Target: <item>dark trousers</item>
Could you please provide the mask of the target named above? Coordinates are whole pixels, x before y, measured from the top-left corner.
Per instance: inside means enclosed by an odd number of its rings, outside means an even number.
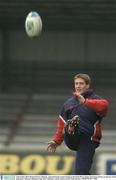
[[[76,151],[75,169],[75,175],[89,175],[93,160],[93,157],[95,153],[95,149],[97,148],[99,144],[92,141],[91,141],[90,137],[88,137],[83,135],[78,136],[77,134],[73,136],[69,135],[65,132],[64,137],[64,141],[67,146],[72,150]]]

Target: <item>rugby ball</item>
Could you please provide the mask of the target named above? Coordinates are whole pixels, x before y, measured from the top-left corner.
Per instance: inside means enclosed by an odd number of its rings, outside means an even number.
[[[37,12],[33,11],[31,11],[27,16],[25,20],[25,28],[26,34],[30,37],[35,38],[33,37],[37,37],[41,34],[42,30],[42,20],[40,16]]]

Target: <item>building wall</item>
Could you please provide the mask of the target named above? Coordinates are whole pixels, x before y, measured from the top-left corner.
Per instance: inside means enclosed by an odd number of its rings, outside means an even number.
[[[68,32],[70,31],[64,32],[54,31],[42,32],[41,36],[35,39],[32,39],[28,38],[24,31],[19,30],[10,30],[3,34],[7,35],[8,36],[4,39],[2,36],[2,31],[0,34],[0,46],[2,47],[4,42],[3,39],[5,40],[5,44],[7,51],[7,58],[11,60],[25,60],[29,61],[29,60],[33,61],[36,60],[42,62],[40,61],[52,62],[56,61],[60,62],[64,61],[69,62],[92,62],[106,63],[110,62],[115,63],[116,53],[115,49],[116,45],[116,33],[90,32]],[[0,54],[0,59],[2,59],[2,49],[1,47]]]

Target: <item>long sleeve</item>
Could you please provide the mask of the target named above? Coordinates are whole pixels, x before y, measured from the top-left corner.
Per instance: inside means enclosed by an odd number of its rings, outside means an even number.
[[[102,117],[106,116],[106,115],[109,105],[108,101],[107,101],[103,99],[86,99],[84,103],[84,105],[92,110],[97,113]]]
[[[54,140],[57,144],[61,144],[63,140],[63,135],[65,122],[63,118],[60,116],[59,117],[57,123],[57,129],[54,136]]]

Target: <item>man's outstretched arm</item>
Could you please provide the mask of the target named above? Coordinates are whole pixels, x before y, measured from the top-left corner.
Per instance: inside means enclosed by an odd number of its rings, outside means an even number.
[[[57,129],[53,138],[53,140],[49,141],[48,144],[47,150],[50,152],[55,152],[57,147],[63,142],[63,135],[65,122],[63,118],[59,115],[59,117],[57,123]]]

